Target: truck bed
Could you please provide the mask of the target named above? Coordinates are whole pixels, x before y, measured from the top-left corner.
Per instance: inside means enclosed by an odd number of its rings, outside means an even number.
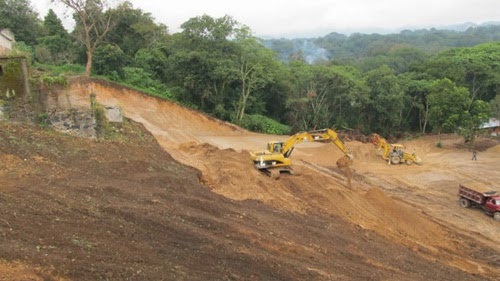
[[[458,195],[465,198],[470,200],[478,204],[483,204],[485,199],[485,197],[494,195],[496,192],[487,187],[475,182],[474,183],[468,182],[468,183],[459,185],[459,191]]]

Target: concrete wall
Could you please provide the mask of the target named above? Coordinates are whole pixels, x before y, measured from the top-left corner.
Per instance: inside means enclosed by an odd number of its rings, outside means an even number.
[[[31,97],[30,92],[28,67],[26,58],[22,57],[12,57],[0,56],[0,104],[3,108],[2,113],[4,119],[13,118],[25,120],[32,110],[30,108],[31,104],[30,103]],[[15,118],[17,117],[24,117],[22,118]]]
[[[28,68],[26,58],[22,57],[0,57],[0,99],[6,100],[15,97],[25,97],[29,94]]]

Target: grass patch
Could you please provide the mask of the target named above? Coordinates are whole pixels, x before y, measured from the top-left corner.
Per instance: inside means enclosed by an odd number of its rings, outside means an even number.
[[[57,76],[62,75],[70,76],[73,75],[80,75],[85,73],[85,67],[81,65],[74,64],[70,64],[60,65],[59,66],[46,64],[36,63],[35,66],[39,71],[45,72],[49,72],[49,75]]]

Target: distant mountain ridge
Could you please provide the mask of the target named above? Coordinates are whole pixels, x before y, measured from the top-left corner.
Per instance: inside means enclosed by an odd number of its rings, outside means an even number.
[[[444,26],[437,29],[447,30],[460,31],[465,31],[469,28],[494,26],[496,25],[500,25],[500,21],[490,21],[485,23],[477,24],[472,22],[468,22],[460,24]]]
[[[470,22],[456,25],[444,26],[440,28],[420,29],[403,29],[398,33],[382,34],[374,33],[370,34],[354,33],[348,35],[336,32],[332,32],[322,37],[313,38],[279,39],[272,39],[262,40],[265,46],[277,52],[281,61],[287,61],[294,59],[300,59],[310,63],[331,60],[353,59],[371,55],[375,52],[382,52],[398,46],[412,47],[421,50],[430,55],[443,51],[450,48],[463,47],[469,47],[488,42],[500,41],[500,22],[493,21],[485,23],[477,24]]]

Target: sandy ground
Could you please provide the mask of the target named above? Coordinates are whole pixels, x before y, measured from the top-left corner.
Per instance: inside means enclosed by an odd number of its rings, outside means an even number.
[[[297,146],[293,156],[295,175],[282,177],[277,181],[264,176],[253,168],[247,151],[264,149],[268,141],[287,137],[254,134],[167,101],[162,101],[124,88],[112,87],[105,83],[76,82],[66,99],[72,106],[88,104],[88,94],[95,93],[100,104],[120,106],[125,116],[143,124],[156,138],[163,148],[177,160],[202,172],[201,180],[213,191],[233,200],[258,200],[276,208],[300,214],[319,212],[334,214],[364,229],[369,229],[413,250],[426,258],[473,273],[479,273],[491,277],[500,277],[500,224],[478,209],[462,209],[457,202],[458,183],[474,180],[499,190],[498,179],[500,175],[500,149],[498,145],[478,153],[478,161],[471,161],[472,154],[464,148],[457,147],[461,140],[455,135],[442,136],[443,148],[436,147],[438,136],[429,136],[403,142],[410,151],[414,149],[423,160],[422,165],[389,165],[378,156],[373,145],[352,141],[346,143],[354,153],[352,187],[348,186],[345,174],[335,167],[335,163],[342,154],[333,144],[303,143]],[[476,249],[479,243],[491,251],[478,253]]]

